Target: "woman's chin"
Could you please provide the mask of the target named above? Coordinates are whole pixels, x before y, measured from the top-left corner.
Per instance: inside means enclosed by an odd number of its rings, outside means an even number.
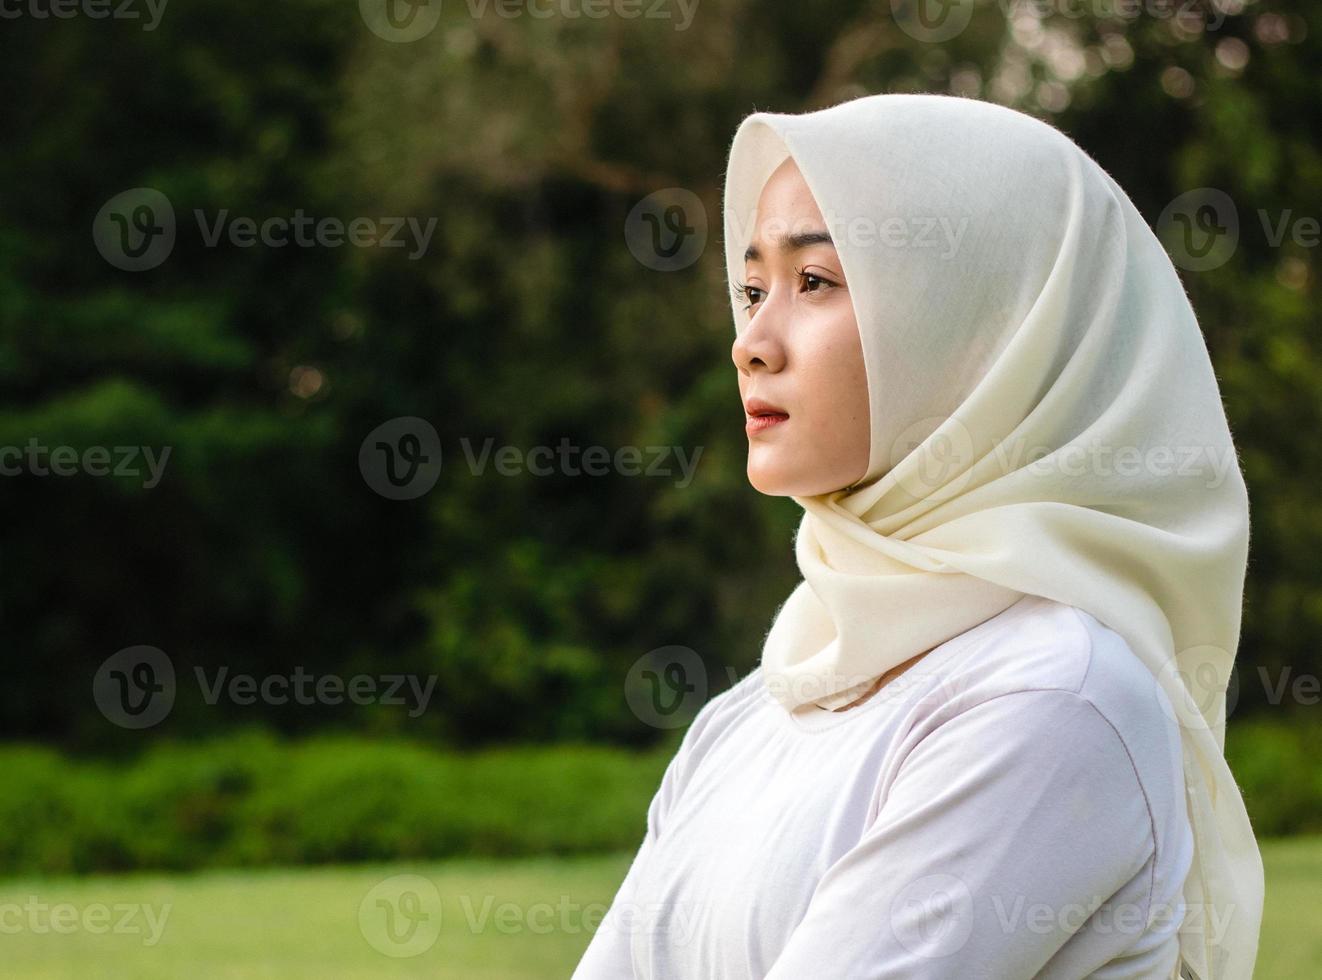
[[[750,484],[759,492],[765,495],[785,497],[796,496],[809,496],[826,491],[816,486],[821,481],[814,481],[798,467],[792,467],[776,465],[757,465],[751,457],[746,473]]]
[[[787,450],[773,454],[763,451],[767,447],[757,447],[750,451],[746,472],[749,483],[760,493],[770,496],[793,497],[808,497],[825,495],[850,487],[862,478],[861,466],[850,471],[830,472],[815,458],[810,458],[805,451],[795,452]],[[846,472],[852,472],[856,479],[851,480],[846,477]]]

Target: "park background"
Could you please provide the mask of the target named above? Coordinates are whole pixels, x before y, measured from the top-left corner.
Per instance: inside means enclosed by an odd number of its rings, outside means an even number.
[[[1001,102],[1051,121],[1093,154],[1159,231],[1180,201],[1228,202],[1238,230],[1202,265],[1186,252],[1179,271],[1207,338],[1250,492],[1254,534],[1226,747],[1268,861],[1268,904],[1259,977],[1313,977],[1322,947],[1322,773],[1317,679],[1322,667],[1322,365],[1316,295],[1322,179],[1322,8],[1301,2],[829,2],[714,0],[645,3],[172,0],[166,4],[27,1],[7,4],[0,28],[0,398],[0,446],[23,449],[1,479],[5,683],[0,686],[0,906],[23,909],[0,936],[0,971],[12,977],[567,977],[643,834],[646,806],[693,712],[756,664],[761,636],[797,578],[791,547],[797,506],[758,495],[744,481],[742,413],[728,350],[733,337],[719,235],[724,158],[738,121],[752,110],[803,111],[875,92],[944,92]],[[207,696],[223,676],[406,677],[431,686],[423,704]],[[483,446],[552,447],[671,447],[664,474],[472,465]],[[282,244],[209,233],[218,223],[296,216],[366,222],[360,238]],[[174,677],[155,716],[125,716],[107,695],[142,662]],[[444,907],[443,928],[404,940],[372,918],[377,899]],[[382,435],[442,459],[402,491],[373,453]],[[650,669],[677,661],[698,684],[669,707],[649,697]],[[171,208],[172,240],[145,250],[114,245],[116,228],[162,227]],[[680,202],[686,240],[658,250],[646,230]],[[90,910],[137,905],[142,929],[99,929]],[[146,447],[164,465],[149,474],[117,447]],[[73,908],[65,930],[31,908]],[[511,916],[472,922],[493,901]],[[385,241],[396,217],[405,248]]]

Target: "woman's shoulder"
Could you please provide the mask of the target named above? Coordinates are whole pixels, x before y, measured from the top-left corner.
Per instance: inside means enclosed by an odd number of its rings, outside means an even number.
[[[1030,691],[1059,692],[1089,701],[1111,722],[1122,728],[1155,726],[1170,731],[1174,717],[1155,677],[1119,632],[1107,626],[1086,610],[1038,596],[1026,596],[1006,611],[938,648],[920,667],[925,667],[927,679],[942,689],[930,702],[949,711],[961,711],[993,698]]]
[[[1080,608],[1032,595],[964,637],[965,641],[932,667],[930,699],[925,705],[915,700],[909,726],[912,744],[936,734],[950,722],[978,718],[977,729],[1023,745],[1039,745],[1062,756],[1059,763],[1069,765],[1066,756],[1106,751],[1121,768],[1130,768],[1141,789],[1158,838],[1181,834],[1184,814],[1181,729],[1157,678],[1121,634]],[[1084,725],[1099,744],[1081,745],[1080,731],[1061,731],[1063,725]],[[950,725],[951,732],[971,727],[961,723]]]
[[[1065,717],[1090,716],[1090,727],[1105,733],[1115,749],[1129,756],[1139,782],[1172,812],[1180,808],[1183,778],[1180,725],[1156,677],[1120,633],[1083,609],[1037,596],[1027,596],[1008,610],[940,647],[908,673],[921,675],[912,679],[905,729],[908,743],[914,745],[960,719],[979,717],[991,728],[1024,740],[1055,740],[1061,752],[1071,744],[1052,729]]]

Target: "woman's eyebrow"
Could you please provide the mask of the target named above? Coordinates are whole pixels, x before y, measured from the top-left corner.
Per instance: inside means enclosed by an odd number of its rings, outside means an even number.
[[[784,235],[779,238],[777,246],[780,251],[788,253],[819,244],[834,244],[829,232],[825,230],[815,230],[804,232]],[[761,252],[755,244],[750,244],[745,253],[745,262],[754,261],[760,261],[762,257]]]

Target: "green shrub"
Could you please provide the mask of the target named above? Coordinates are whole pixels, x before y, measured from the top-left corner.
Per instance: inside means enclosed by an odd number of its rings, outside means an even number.
[[[1226,750],[1228,759],[1245,799],[1255,833],[1262,837],[1322,832],[1322,767],[1317,752],[1322,743],[1322,722],[1312,717],[1295,714],[1274,718],[1257,718],[1239,721],[1232,718],[1227,730]]]
[[[25,746],[0,747],[0,770],[6,774],[6,792],[0,796],[0,873],[59,873],[368,861],[472,855],[499,856],[606,851],[636,847],[643,835],[647,805],[674,750],[675,740],[647,753],[576,744],[495,749],[469,753],[440,751],[408,742],[325,736],[292,742],[250,733],[195,743],[160,743],[128,763],[74,761],[48,749]]]
[[[251,732],[198,742],[159,742],[135,759],[117,763],[72,759],[50,749],[23,745],[0,746],[5,792],[0,793],[0,874],[47,874],[428,859],[467,855],[491,857],[600,852],[635,848],[644,833],[646,808],[682,733],[674,731],[657,749],[639,752],[576,743],[491,749],[468,753],[439,750],[405,740],[371,740],[355,736],[321,736],[293,742]],[[1260,837],[1322,832],[1322,771],[1313,749],[1322,744],[1322,721],[1294,717],[1231,719],[1226,752]]]

